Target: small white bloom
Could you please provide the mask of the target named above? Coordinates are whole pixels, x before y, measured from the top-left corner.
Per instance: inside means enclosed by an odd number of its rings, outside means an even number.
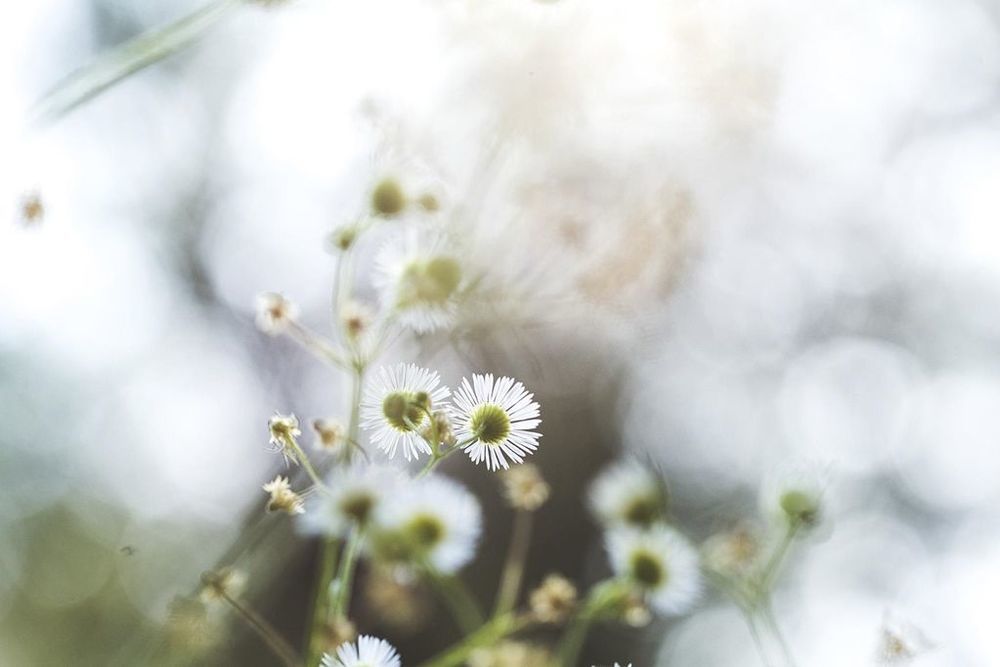
[[[269,420],[268,425],[270,436],[269,442],[271,451],[282,454],[287,465],[289,461],[298,463],[298,456],[296,450],[296,438],[301,434],[298,421],[294,414],[284,415],[276,412]]]
[[[456,437],[475,464],[485,460],[488,469],[509,468],[509,460],[522,464],[525,456],[535,450],[541,435],[533,430],[542,422],[539,418],[539,405],[521,383],[509,377],[501,377],[495,381],[492,374],[481,375],[473,374],[471,383],[465,377],[454,398],[454,406],[456,413]]]
[[[667,500],[664,484],[655,471],[633,459],[627,459],[612,464],[604,469],[592,483],[589,490],[588,499],[591,510],[597,519],[606,527],[628,526],[646,528],[665,517]]]
[[[385,465],[356,463],[351,465],[338,467],[332,470],[326,480],[326,490],[322,493],[313,495],[308,502],[309,511],[299,519],[299,525],[307,534],[319,534],[335,537],[345,537],[353,525],[367,525],[389,491],[405,483],[405,479],[399,470]]]
[[[273,512],[282,511],[290,515],[302,514],[305,510],[302,498],[291,489],[288,478],[281,476],[276,476],[274,480],[263,485],[263,490],[270,495],[266,511]]]
[[[826,475],[816,467],[803,464],[795,464],[779,468],[762,484],[760,501],[763,513],[778,522],[788,524],[797,528],[802,527],[808,528],[814,526],[821,520],[823,507],[823,498],[827,485]]]
[[[418,457],[422,453],[430,453],[430,447],[421,435],[421,429],[431,422],[427,413],[450,396],[450,389],[440,385],[440,378],[436,372],[410,364],[399,364],[394,366],[380,368],[370,382],[361,405],[361,427],[372,432],[371,440],[391,458],[395,456],[400,446],[407,461]]]
[[[386,641],[372,636],[362,635],[358,639],[356,643],[345,643],[338,648],[335,657],[328,654],[324,655],[321,663],[321,667],[401,667],[401,659],[396,649]]]
[[[418,237],[412,237],[403,242],[388,245],[378,254],[376,283],[382,296],[383,305],[387,311],[394,312],[402,325],[422,334],[449,327],[454,320],[457,307],[457,301],[463,281],[463,267],[456,253],[452,252],[440,238],[433,236],[429,239]]]
[[[474,555],[482,527],[482,513],[478,500],[462,484],[442,476],[437,475],[413,480],[395,488],[393,493],[378,505],[375,521],[377,527],[371,544],[376,556],[403,565],[418,565],[425,560],[438,571],[447,574],[453,573],[470,561]]]
[[[285,331],[298,315],[298,307],[281,294],[268,292],[260,294],[257,298],[256,309],[256,325],[262,332],[272,335],[279,335]]]
[[[698,554],[685,537],[669,526],[661,524],[644,531],[622,528],[609,532],[606,538],[606,546],[613,569],[619,575],[625,577],[645,593],[651,607],[660,614],[675,615],[686,612],[697,599],[701,590],[701,582]]]

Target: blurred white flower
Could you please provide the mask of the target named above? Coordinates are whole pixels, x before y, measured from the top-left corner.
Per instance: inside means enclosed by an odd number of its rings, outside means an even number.
[[[262,332],[275,336],[284,332],[292,321],[298,316],[299,311],[298,306],[280,294],[271,292],[266,292],[258,295],[256,303],[256,325]]]
[[[380,252],[376,262],[377,266],[376,284],[381,294],[384,308],[395,315],[402,325],[422,334],[449,327],[454,321],[458,299],[464,276],[463,266],[457,254],[435,233],[424,232],[425,235],[414,234],[399,242],[390,243]]]
[[[612,566],[616,574],[625,577],[645,593],[652,608],[661,614],[674,615],[683,613],[689,609],[700,595],[701,583],[698,554],[687,539],[674,529],[665,525],[657,525],[646,531],[624,528],[613,530],[606,535],[606,546]]]
[[[533,430],[541,423],[538,403],[533,400],[533,394],[527,391],[522,384],[509,377],[501,377],[495,381],[492,374],[481,375],[473,374],[471,383],[465,377],[454,398],[454,406],[456,414],[456,437],[475,464],[484,461],[489,469],[509,468],[508,459],[521,464],[525,456],[535,450],[541,435]]]
[[[370,439],[392,459],[400,448],[407,461],[418,458],[421,453],[430,453],[430,447],[421,435],[421,428],[431,423],[428,413],[450,396],[450,389],[440,385],[439,373],[411,364],[398,364],[391,367],[381,367],[369,382],[361,407],[361,427],[372,432]]]
[[[425,562],[439,572],[447,574],[455,572],[473,558],[482,529],[482,513],[478,500],[462,484],[442,476],[436,475],[417,479],[396,487],[378,506],[375,516],[376,531],[373,537],[372,548],[375,555],[393,563],[409,566],[418,566]]]
[[[361,635],[355,644],[350,642],[341,645],[337,650],[335,657],[328,654],[324,655],[321,663],[321,667],[401,667],[401,659],[396,649],[386,641],[369,635]]]
[[[664,482],[654,470],[633,459],[626,459],[607,466],[592,482],[588,495],[589,505],[595,517],[607,528],[622,526],[645,528],[662,519],[666,513],[667,500]]]
[[[386,465],[356,463],[349,466],[340,466],[333,469],[327,477],[325,492],[312,497],[309,502],[309,511],[299,519],[299,525],[307,534],[319,534],[335,537],[345,537],[353,525],[367,525],[390,489],[395,489],[406,482],[400,470]]]

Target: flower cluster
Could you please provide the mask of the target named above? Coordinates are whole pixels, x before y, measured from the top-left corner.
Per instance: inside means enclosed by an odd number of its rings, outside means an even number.
[[[656,612],[665,615],[675,615],[685,613],[699,597],[702,586],[697,552],[688,540],[668,522],[667,492],[663,480],[649,468],[632,459],[611,464],[592,482],[589,496],[591,511],[605,530],[605,546],[614,572],[629,593],[636,594]],[[624,619],[646,619],[642,607],[628,602],[627,597],[621,611]]]
[[[520,382],[508,377],[494,378],[493,374],[473,375],[471,382],[465,378],[450,404],[451,390],[441,385],[439,374],[411,363],[381,368],[370,383],[361,407],[361,427],[371,432],[371,439],[390,459],[400,453],[409,461],[429,454],[435,461],[457,450],[465,451],[474,463],[484,462],[489,470],[508,469],[512,463],[522,463],[525,456],[536,450],[540,434],[534,430],[540,424],[538,404]]]

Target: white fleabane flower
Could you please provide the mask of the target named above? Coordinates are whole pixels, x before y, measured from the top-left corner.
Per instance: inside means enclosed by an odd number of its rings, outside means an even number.
[[[659,475],[653,470],[632,459],[627,459],[612,464],[604,469],[591,484],[588,495],[588,499],[591,510],[597,519],[606,527],[628,526],[645,528],[662,519],[666,513],[667,500],[665,487]]]
[[[268,292],[258,295],[256,301],[256,325],[262,332],[275,336],[283,333],[298,315],[298,307],[282,295],[277,293]]]
[[[298,420],[294,414],[285,415],[277,412],[268,420],[269,438],[269,450],[275,453],[280,453],[285,461],[286,465],[290,462],[299,464],[296,438],[301,435]]]
[[[457,308],[457,300],[463,280],[463,269],[456,253],[451,251],[441,239],[432,236],[429,241],[416,237],[386,246],[379,254],[376,261],[377,275],[376,281],[385,309],[394,313],[402,325],[422,334],[449,327],[454,320]]]
[[[328,654],[323,656],[321,667],[401,667],[401,659],[396,649],[386,641],[372,636],[363,635],[358,638],[356,643],[348,642],[341,645],[337,650],[335,657]]]
[[[392,494],[379,505],[375,517],[376,528],[370,545],[374,555],[392,563],[411,567],[427,563],[439,572],[447,574],[455,572],[473,558],[482,529],[482,513],[478,500],[462,484],[445,477],[436,475],[413,480],[394,489]]]
[[[421,435],[421,429],[431,423],[428,413],[450,396],[450,389],[440,385],[440,378],[436,372],[410,364],[399,364],[394,366],[380,368],[370,382],[361,405],[361,427],[372,432],[370,439],[392,459],[400,448],[407,461],[418,457],[422,453],[430,453],[430,447]]]
[[[299,518],[299,526],[306,534],[318,534],[334,537],[345,537],[354,525],[367,526],[388,491],[404,483],[404,477],[400,470],[385,465],[356,463],[348,466],[337,467],[329,475],[326,481],[327,489],[322,493],[313,495],[308,501],[308,512]]]
[[[779,522],[783,522],[795,528],[809,528],[815,526],[821,519],[823,504],[823,497],[827,484],[826,475],[818,468],[804,464],[794,464],[777,469],[762,485],[760,503],[765,515]]]
[[[619,575],[627,579],[644,592],[650,606],[657,612],[667,615],[676,615],[686,612],[697,599],[701,590],[701,583],[698,554],[686,538],[669,526],[661,524],[644,531],[626,528],[612,530],[606,537],[606,546],[613,569]]]
[[[539,418],[539,404],[533,400],[533,394],[527,391],[522,384],[509,377],[501,377],[495,381],[492,374],[481,375],[473,374],[471,384],[466,377],[454,397],[456,437],[475,464],[484,461],[489,469],[509,468],[509,460],[522,464],[525,456],[535,450],[541,435],[533,430],[542,422]]]

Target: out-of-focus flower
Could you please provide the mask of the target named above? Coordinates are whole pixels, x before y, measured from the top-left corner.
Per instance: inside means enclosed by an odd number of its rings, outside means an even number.
[[[262,332],[275,336],[283,333],[299,314],[298,306],[280,294],[271,292],[266,292],[258,295],[256,303],[256,325]]]
[[[262,487],[270,496],[266,507],[268,512],[284,512],[290,515],[296,515],[304,512],[304,505],[302,497],[292,490],[288,478],[279,475]]]
[[[557,664],[548,649],[528,642],[509,640],[504,640],[491,647],[478,648],[470,654],[468,662],[469,667],[553,667]]]
[[[394,177],[385,177],[377,182],[372,190],[370,199],[372,213],[378,216],[389,218],[399,215],[406,207],[408,202],[406,194],[401,183]]]
[[[343,306],[340,313],[340,317],[343,328],[349,338],[354,341],[361,339],[370,329],[371,325],[375,318],[374,312],[366,305],[360,302],[353,300],[349,300]]]
[[[761,544],[758,536],[748,527],[742,526],[734,529],[717,533],[706,540],[701,549],[703,565],[710,571],[728,578],[741,577],[750,573],[753,569],[761,552]]]
[[[201,601],[207,603],[218,601],[228,597],[235,597],[241,594],[246,584],[246,575],[241,571],[231,568],[222,568],[218,570],[203,573],[201,579],[202,585],[198,595]]]
[[[351,248],[358,236],[360,230],[358,224],[352,223],[348,223],[333,230],[328,238],[329,243],[332,248],[338,251],[345,251]]]
[[[209,615],[205,604],[201,600],[187,597],[177,597],[170,603],[166,627],[166,634],[172,649],[192,655],[201,655],[218,645],[223,635],[218,621]]]
[[[378,254],[376,283],[381,293],[385,310],[393,313],[402,325],[422,334],[449,327],[453,323],[463,280],[463,267],[456,253],[436,234],[424,232],[424,235],[411,236],[402,241],[389,244]]]
[[[45,215],[45,208],[40,193],[33,191],[24,194],[21,199],[20,204],[20,221],[25,227],[41,224]]]
[[[823,499],[827,484],[824,474],[815,467],[802,465],[784,467],[778,470],[762,485],[761,496],[761,504],[765,515],[795,528],[812,528],[822,519]]]
[[[606,528],[629,526],[639,528],[647,528],[666,517],[667,497],[663,481],[654,471],[632,459],[627,459],[611,465],[604,469],[592,483],[588,495],[589,504],[594,515]]]
[[[316,447],[321,450],[328,452],[333,452],[337,450],[346,443],[347,432],[343,423],[335,419],[327,419],[319,418],[312,421],[312,428],[316,435]]]
[[[430,447],[421,435],[421,429],[430,423],[429,411],[450,397],[450,389],[440,385],[440,378],[436,372],[410,364],[399,364],[394,366],[380,368],[368,385],[361,407],[361,428],[373,432],[370,439],[392,459],[400,448],[407,461],[418,457],[422,453],[430,453]]]
[[[335,656],[324,655],[321,663],[322,667],[401,667],[401,660],[397,651],[393,646],[384,640],[371,636],[363,635],[358,638],[356,643],[344,643],[337,650]]]
[[[396,577],[389,569],[382,567],[374,567],[365,579],[364,586],[365,599],[381,621],[387,624],[399,632],[411,633],[416,631],[433,618],[427,597],[419,594],[420,590],[412,581],[406,581],[404,577]]]
[[[514,508],[529,511],[535,511],[544,504],[549,497],[551,489],[542,476],[537,466],[527,463],[512,467],[500,474],[507,499]]]
[[[372,550],[376,558],[398,565],[417,566],[427,563],[440,573],[451,574],[473,559],[481,531],[482,513],[477,499],[460,483],[439,475],[417,479],[396,487],[377,508],[375,517],[376,529],[372,541]]]
[[[471,383],[465,377],[454,398],[457,425],[456,437],[475,464],[484,461],[489,469],[509,468],[509,460],[519,463],[523,463],[524,457],[535,450],[541,435],[533,430],[542,422],[539,418],[539,405],[521,383],[509,377],[501,377],[495,381],[492,374],[481,375],[473,374]]]
[[[282,454],[287,464],[289,461],[298,463],[297,445],[296,438],[301,434],[298,421],[294,414],[284,415],[276,412],[269,420],[268,425],[270,436],[269,442],[271,451]]]
[[[880,633],[879,643],[876,653],[876,660],[878,664],[893,665],[904,665],[912,663],[916,658],[932,648],[932,644],[924,634],[916,627],[899,621],[886,618],[883,623]]]
[[[400,471],[389,466],[376,464],[372,465],[356,463],[349,466],[334,468],[327,477],[325,492],[312,497],[309,502],[309,511],[299,520],[299,524],[306,533],[327,535],[333,537],[345,537],[353,526],[367,526],[381,503],[390,491],[405,484],[406,480]]]
[[[657,612],[668,615],[681,614],[688,610],[700,595],[701,580],[697,553],[687,540],[673,528],[661,524],[644,531],[627,528],[614,529],[606,536],[606,546],[614,571],[629,581],[645,594],[650,606]]]
[[[577,590],[573,583],[564,577],[552,574],[546,577],[542,584],[531,593],[529,599],[529,605],[532,613],[538,621],[545,623],[559,623],[566,619],[577,603]]]

